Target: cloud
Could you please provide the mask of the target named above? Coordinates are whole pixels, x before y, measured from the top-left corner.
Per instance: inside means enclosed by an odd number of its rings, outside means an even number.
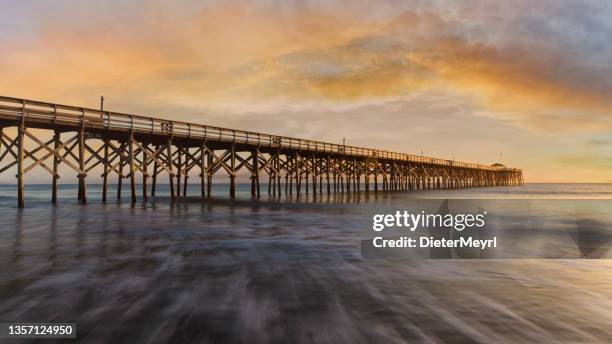
[[[291,89],[301,96],[326,98],[342,101],[353,101],[365,98],[386,98],[406,95],[426,89],[452,87],[480,100],[483,107],[489,108],[494,116],[511,121],[520,127],[536,130],[577,131],[605,131],[612,123],[609,114],[612,109],[612,69],[608,67],[589,66],[573,60],[562,52],[543,44],[531,43],[525,46],[515,43],[500,47],[490,44],[471,41],[452,30],[456,24],[433,14],[419,14],[412,12],[405,12],[386,23],[385,34],[355,38],[343,45],[324,49],[303,51],[280,57],[275,62],[277,77],[291,84]],[[266,83],[260,83],[261,88],[266,89]]]
[[[99,94],[106,97],[107,108],[225,126],[336,140],[339,135],[354,137],[361,144],[417,153],[423,145],[426,152],[446,154],[443,146],[453,146],[452,155],[463,155],[468,160],[476,147],[485,151],[474,155],[474,160],[495,160],[502,150],[507,158],[520,164],[520,152],[530,145],[546,147],[534,159],[550,158],[554,164],[570,164],[573,160],[561,159],[560,141],[569,136],[586,143],[585,137],[608,133],[612,123],[612,67],[608,64],[612,58],[610,8],[596,1],[577,4],[549,0],[484,3],[480,1],[439,2],[415,1],[352,2],[184,1],[180,5],[159,1],[131,1],[106,3],[46,1],[8,6],[0,18],[0,43],[5,51],[0,57],[0,94],[97,107]],[[506,140],[506,144],[485,145],[484,140],[469,140],[481,131],[477,137]],[[544,168],[528,162],[535,175],[546,176]],[[16,25],[12,18],[21,18],[32,25]],[[571,152],[588,156],[590,148],[579,145],[583,151]]]
[[[113,7],[93,8],[103,13],[95,15],[89,6],[78,6],[69,13],[69,22],[59,10],[55,15],[37,18],[39,35],[35,40],[7,39],[4,43],[12,52],[0,58],[0,66],[6,71],[0,89],[23,94],[40,93],[75,100],[95,92],[105,91],[149,101],[184,103],[205,103],[210,110],[250,111],[255,107],[317,100],[347,102],[377,99],[384,101],[427,89],[453,87],[477,99],[496,116],[514,121],[517,125],[533,129],[546,125],[559,130],[600,129],[610,125],[607,116],[611,108],[612,72],[610,68],[585,65],[546,42],[518,37],[512,40],[495,30],[486,31],[489,17],[474,17],[473,23],[438,8],[423,10],[406,10],[380,17],[369,18],[361,7],[347,9],[347,5],[313,6],[295,4],[282,6],[266,3],[225,2],[189,7],[190,11],[160,2],[153,2],[143,8],[128,6],[122,12]],[[473,5],[476,14],[487,10]],[[509,16],[522,20],[520,12]],[[121,13],[118,18],[109,13]]]

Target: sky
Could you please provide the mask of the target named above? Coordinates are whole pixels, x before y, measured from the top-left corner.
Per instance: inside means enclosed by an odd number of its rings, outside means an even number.
[[[523,169],[526,182],[612,182],[612,2],[608,1],[246,1],[35,1],[3,2],[0,17],[0,95],[19,97],[80,106],[98,107],[100,94],[106,96],[105,109],[117,111],[341,143],[344,136],[348,144],[481,163],[500,163]]]

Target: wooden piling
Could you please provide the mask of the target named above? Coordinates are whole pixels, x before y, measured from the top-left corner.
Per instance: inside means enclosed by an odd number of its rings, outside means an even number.
[[[255,167],[257,163],[257,151],[255,150],[251,152],[252,158],[252,162],[251,181],[251,197],[254,198],[256,197],[256,188],[255,171]]]
[[[107,202],[108,177],[109,171],[109,141],[106,137],[103,141],[104,148],[103,163],[102,161],[103,167],[103,174],[102,195],[102,202]]]
[[[85,136],[84,125],[82,125],[79,134],[78,144],[79,164],[80,173],[79,174],[80,194],[80,198],[81,204],[87,204],[86,186],[85,157],[84,158],[85,150]]]
[[[143,200],[146,200],[148,197],[147,193],[148,191],[147,183],[148,177],[148,153],[147,155],[148,144],[143,143],[142,148],[143,146],[142,153],[142,192]]]
[[[168,174],[169,176],[169,183],[171,198],[174,199],[175,197],[174,183],[173,178],[174,180],[173,171],[172,150],[172,139],[170,136],[167,140],[166,145],[167,164],[169,172]]]
[[[120,201],[122,197],[122,183],[124,175],[123,170],[125,164],[124,151],[125,147],[125,143],[122,143],[119,148],[119,152],[120,156],[118,170],[117,191],[117,200]]]
[[[276,181],[274,177],[275,173],[273,169],[271,168],[269,169],[268,170],[268,195],[272,195],[274,191],[274,195],[276,196]],[[272,162],[273,164],[275,163],[273,162]]]
[[[25,204],[24,199],[24,177],[23,173],[24,163],[23,164],[24,156],[24,144],[25,122],[25,114],[23,114],[18,129],[18,134],[17,143],[18,147],[17,160],[17,175],[18,183],[17,187],[18,195],[18,208],[24,208]]]
[[[200,171],[201,171],[200,175],[201,191],[201,196],[203,199],[206,195],[206,187],[205,183],[206,173],[206,147],[205,142],[204,140],[201,144],[200,166]]]
[[[260,150],[256,149],[253,154],[254,154],[253,159],[253,167],[255,175],[255,177],[256,197],[259,198],[261,197],[260,183],[259,172],[259,151]]]
[[[157,176],[159,172],[159,170],[158,161],[159,157],[155,157],[154,163],[153,166],[152,180],[151,185],[151,197],[155,197],[156,195]],[[156,144],[155,148],[155,152],[159,152],[160,150],[160,146]]]
[[[234,143],[231,147],[230,168],[231,168],[230,179],[230,198],[234,199],[236,195],[235,174],[235,168],[236,156],[235,145]]]
[[[281,176],[280,172],[275,172],[277,183],[278,197],[281,197]],[[282,170],[281,169],[280,153],[281,152],[277,151],[275,159],[276,163],[276,170],[278,171]]]
[[[326,158],[326,184],[327,194],[329,195],[331,194],[330,175],[330,159],[328,155]]]
[[[55,154],[53,154],[53,168],[52,191],[52,203],[55,204],[57,203],[58,186],[57,183],[59,177],[58,172],[59,163],[60,161],[58,156],[59,152],[60,142],[60,132],[57,130],[55,130],[53,139],[54,145],[54,150]]]
[[[213,162],[213,158],[212,154],[207,154],[207,170],[208,168],[207,177],[207,197],[211,198],[212,189],[212,185],[213,181],[211,167]]]
[[[189,173],[188,167],[190,163],[189,151],[189,147],[185,147],[185,160],[184,164],[185,168],[184,167],[183,192],[183,196],[187,196],[188,183]]]
[[[129,159],[130,181],[131,203],[136,203],[137,199],[136,194],[135,175],[136,171],[134,159],[134,141],[133,132],[130,132],[128,143],[129,154],[128,159]]]
[[[181,197],[181,182],[182,164],[182,147],[177,145],[177,162],[176,183],[176,193],[177,197]]]

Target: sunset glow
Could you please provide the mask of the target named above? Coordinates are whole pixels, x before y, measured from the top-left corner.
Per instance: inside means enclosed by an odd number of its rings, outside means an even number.
[[[98,5],[85,1],[41,1],[19,4],[6,4],[0,17],[0,72],[0,95],[95,107],[103,94],[108,109],[242,129],[337,142],[346,137],[348,144],[483,163],[499,162],[524,169],[526,182],[612,182],[612,51],[609,42],[612,32],[612,6],[602,3],[568,5],[555,1],[522,1],[492,6],[476,1],[456,3],[419,1],[358,3],[317,1],[303,2],[182,1],[180,5],[161,1],[125,1]]]

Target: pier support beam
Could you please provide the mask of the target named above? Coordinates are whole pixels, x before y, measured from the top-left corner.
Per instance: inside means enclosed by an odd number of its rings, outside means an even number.
[[[252,197],[260,198],[260,191],[259,168],[259,151],[260,150],[256,149],[252,152],[252,170],[253,168],[252,176],[251,193]]]
[[[176,193],[177,197],[181,197],[181,183],[182,163],[182,151],[181,147],[177,144],[176,149],[177,147],[177,162],[176,183]]]
[[[105,138],[103,142],[104,147],[103,164],[103,174],[102,197],[102,202],[106,203],[107,201],[108,178],[109,170],[109,142],[108,138]]]
[[[24,199],[24,175],[23,171],[24,165],[23,166],[24,154],[24,145],[25,123],[25,115],[23,115],[20,122],[18,129],[17,144],[17,178],[18,208],[24,208],[25,204]]]
[[[201,145],[200,165],[200,169],[201,173],[200,172],[201,192],[201,196],[203,199],[206,195],[206,148],[204,140]]]
[[[251,153],[252,157],[251,155],[252,163],[251,161],[252,168],[250,180],[251,180],[251,197],[254,198],[256,197],[256,190],[255,171],[255,167],[257,163],[257,154],[256,150]]]
[[[213,175],[212,169],[213,161],[213,154],[210,153],[212,152],[207,152],[207,197],[210,198],[211,196],[212,191]]]
[[[235,145],[234,143],[231,147],[230,166],[231,170],[230,173],[230,198],[234,199],[236,194],[236,187],[235,182],[236,172],[235,168],[236,156]]]
[[[57,203],[57,181],[59,177],[58,170],[60,160],[57,154],[59,150],[60,144],[60,132],[55,129],[53,138],[54,146],[54,151],[57,152],[53,156],[53,171],[54,175],[52,177],[52,203],[55,204]]]
[[[134,141],[133,132],[130,132],[128,143],[128,151],[129,155],[128,157],[129,161],[130,179],[131,202],[132,203],[136,203],[137,199],[136,195],[135,174],[136,170],[134,160]]]
[[[122,197],[122,186],[124,175],[124,167],[126,163],[125,160],[125,155],[124,153],[126,144],[123,141],[119,146],[118,151],[117,149],[117,154],[119,157],[118,169],[117,174],[118,174],[117,187],[117,200],[120,201]]]
[[[168,138],[167,141],[166,146],[167,164],[169,171],[169,180],[170,194],[172,199],[173,199],[175,198],[175,194],[173,177],[173,171],[172,150],[172,138]]]
[[[159,169],[159,165],[157,156],[155,156],[155,160],[154,161],[152,178],[151,189],[151,197],[155,197],[156,195],[157,176],[159,172],[158,169]],[[159,154],[161,146],[157,145],[153,147],[155,147],[155,153],[156,151],[158,155]]]
[[[79,173],[79,199],[82,204],[87,204],[86,184],[85,159],[84,155],[85,151],[85,141],[84,122],[82,125],[78,135],[79,135],[78,141],[79,167],[80,172]]]
[[[148,173],[148,155],[147,151],[148,147],[148,144],[143,144],[142,155],[142,165],[141,163],[142,169],[142,192],[143,200],[146,200],[148,198],[147,191],[148,193],[147,186],[147,181],[149,176]]]
[[[187,192],[189,175],[189,168],[188,168],[190,161],[189,153],[189,149],[187,146],[185,149],[185,159],[183,173],[183,196],[187,196]]]

